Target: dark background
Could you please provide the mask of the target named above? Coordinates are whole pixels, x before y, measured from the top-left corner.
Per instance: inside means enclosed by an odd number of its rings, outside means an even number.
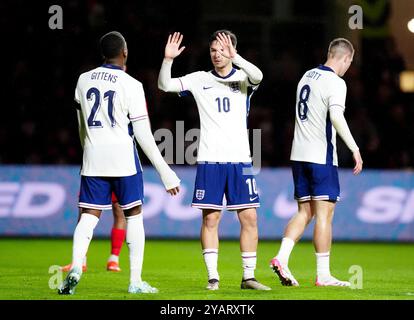
[[[333,1],[289,1],[291,15],[289,19],[274,19],[275,1],[266,0],[248,1],[156,1],[144,0],[110,1],[80,0],[45,2],[16,0],[0,2],[0,30],[2,65],[1,103],[2,117],[0,129],[0,164],[81,164],[82,151],[78,137],[76,113],[72,102],[78,74],[102,64],[97,45],[98,40],[106,31],[119,30],[126,38],[129,50],[128,73],[143,83],[153,131],[160,128],[168,128],[175,131],[175,121],[185,121],[185,129],[199,128],[198,112],[191,97],[179,98],[174,94],[166,94],[157,89],[157,79],[168,34],[175,31],[183,32],[186,49],[173,65],[173,78],[198,70],[211,70],[207,38],[216,30],[224,28],[232,30],[238,37],[238,53],[258,66],[264,72],[264,80],[252,99],[249,127],[262,129],[262,166],[288,166],[293,134],[296,86],[304,71],[325,62],[327,47],[332,37],[343,36],[335,33],[332,23]],[[357,59],[344,78],[348,86],[346,118],[362,153],[365,168],[405,169],[414,167],[414,105],[412,95],[402,93],[399,88],[398,76],[406,64],[390,34],[374,38],[362,35]],[[61,5],[63,10],[63,30],[49,30],[49,7],[55,4]],[[339,141],[338,148],[341,167],[349,167],[353,165],[351,152]],[[390,4],[385,9],[380,20],[373,23],[374,27],[387,24],[391,11]],[[334,24],[348,24],[346,20]],[[366,27],[370,21],[364,21]]]

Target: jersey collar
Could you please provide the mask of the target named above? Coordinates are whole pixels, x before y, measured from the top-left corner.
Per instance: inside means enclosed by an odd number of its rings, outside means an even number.
[[[213,75],[222,79],[226,79],[230,77],[235,73],[237,69],[233,68],[232,68],[231,72],[226,76],[223,77],[218,74],[215,70],[212,70],[211,72]]]
[[[335,73],[335,71],[331,68],[327,66],[323,65],[319,65],[317,68],[321,70],[333,72]]]
[[[124,70],[123,69],[123,68],[119,66],[111,64],[102,64],[101,67],[112,69]]]

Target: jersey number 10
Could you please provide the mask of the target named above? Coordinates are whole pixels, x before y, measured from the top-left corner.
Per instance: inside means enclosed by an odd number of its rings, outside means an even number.
[[[101,105],[101,96],[100,92],[97,88],[93,87],[87,91],[87,98],[90,102],[92,99],[92,95],[94,96],[95,100],[92,107],[91,113],[87,120],[89,128],[102,128],[102,122],[96,119],[97,113],[99,112]],[[113,114],[113,108],[114,104],[113,102],[115,94],[115,91],[110,90],[106,92],[105,91],[103,99],[108,101],[108,114],[112,127],[114,127],[116,123]]]
[[[220,97],[219,97],[215,99],[218,105],[218,112],[221,112],[222,110],[227,113],[228,112],[230,111],[230,99],[227,97],[222,98],[224,99],[220,99]]]

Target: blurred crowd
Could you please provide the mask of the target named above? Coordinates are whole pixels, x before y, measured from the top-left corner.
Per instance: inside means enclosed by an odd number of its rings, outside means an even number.
[[[97,47],[97,41],[102,34],[115,28],[125,35],[128,44],[129,54],[127,72],[143,83],[153,131],[163,127],[175,131],[176,121],[184,121],[185,129],[199,128],[199,119],[194,100],[190,97],[180,98],[176,95],[163,93],[157,87],[158,72],[162,61],[165,42],[169,32],[182,31],[187,49],[174,63],[172,76],[179,76],[194,71],[211,69],[208,50],[208,35],[216,29],[207,30],[201,23],[199,1],[189,2],[188,6],[177,8],[174,4],[162,5],[149,0],[116,2],[80,1],[73,0],[64,2],[64,30],[49,30],[47,23],[49,16],[45,7],[24,2],[25,10],[19,10],[24,1],[15,0],[12,5],[15,10],[12,15],[2,15],[0,21],[3,43],[3,52],[9,51],[7,60],[2,60],[7,74],[3,77],[3,122],[0,128],[0,164],[81,164],[82,151],[78,137],[77,120],[73,102],[73,95],[79,73],[97,66],[102,62]],[[377,43],[379,50],[369,50],[371,44],[363,43],[355,61],[345,77],[348,87],[346,117],[363,156],[365,167],[372,168],[403,169],[414,167],[414,108],[412,96],[402,93],[399,88],[399,73],[405,69],[405,64],[392,37],[387,37]],[[262,166],[288,166],[291,143],[293,137],[296,87],[301,76],[306,70],[325,62],[327,44],[325,39],[298,39],[286,41],[286,45],[273,48],[271,56],[264,57],[257,46],[252,44],[256,40],[233,28],[239,37],[239,53],[262,69],[265,78],[252,99],[249,127],[262,129]],[[338,148],[341,167],[352,167],[352,156],[338,137]],[[0,11],[6,11],[5,3],[0,3]],[[224,23],[215,28],[231,27]]]

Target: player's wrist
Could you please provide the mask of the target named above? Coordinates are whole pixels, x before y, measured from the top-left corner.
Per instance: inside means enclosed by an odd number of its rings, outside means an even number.
[[[170,169],[166,172],[163,172],[161,175],[161,179],[167,191],[168,190],[178,187],[180,185],[180,181],[181,181],[176,174],[172,169],[168,167]]]
[[[173,62],[174,58],[170,57],[164,57],[164,62],[171,63]]]
[[[237,53],[231,58],[231,59],[233,63],[237,64],[240,63],[241,56]]]

